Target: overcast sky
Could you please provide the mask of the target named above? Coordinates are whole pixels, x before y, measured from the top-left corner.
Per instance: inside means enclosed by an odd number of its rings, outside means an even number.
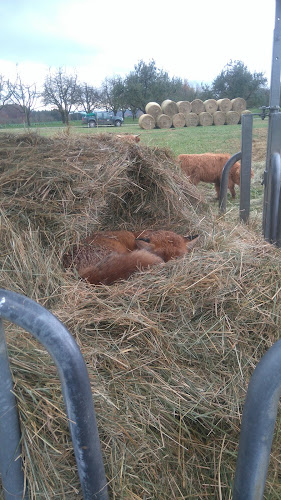
[[[0,16],[1,20],[0,39],[0,75],[12,78],[17,69],[25,82],[41,84],[49,69],[63,67],[71,73],[77,72],[80,81],[97,86],[107,77],[119,75],[123,77],[134,70],[134,66],[141,59],[147,62],[154,58],[157,67],[168,72],[171,77],[175,76],[192,81],[210,83],[230,60],[242,60],[251,72],[258,71],[264,72],[270,83],[273,34],[275,15],[275,0],[175,0],[168,2],[161,0],[98,0],[0,0]]]

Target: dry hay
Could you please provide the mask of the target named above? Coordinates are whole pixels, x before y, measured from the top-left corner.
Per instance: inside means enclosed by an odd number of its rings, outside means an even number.
[[[145,107],[145,113],[150,115],[154,117],[155,120],[157,120],[157,118],[162,112],[161,106],[158,103],[154,102],[149,102]]]
[[[187,197],[198,198],[198,192],[189,184],[183,184],[184,194],[175,190],[181,181],[180,171],[174,169],[174,156],[167,150],[158,149],[156,153],[149,148],[125,141],[117,141],[113,134],[80,135],[76,137],[57,137],[30,145],[14,135],[1,134],[0,140],[2,160],[1,165],[1,177],[2,193],[1,206],[9,215],[25,227],[30,223],[35,231],[40,226],[41,230],[53,233],[57,240],[64,235],[60,217],[65,217],[68,222],[70,231],[84,232],[101,228],[109,228],[116,223],[126,225],[126,221],[132,217],[141,224],[142,218],[156,220],[163,215],[163,205],[166,199],[168,205],[165,220],[172,220],[174,211],[177,215],[181,206],[183,211],[190,210],[192,206]]]
[[[192,113],[192,112],[186,115],[185,114],[185,119],[186,125],[187,127],[192,126],[197,126],[199,122],[199,117],[196,113]]]
[[[178,110],[180,113],[187,114],[191,112],[191,103],[188,101],[178,101],[177,104]]]
[[[218,110],[223,111],[225,113],[226,113],[232,109],[232,104],[231,100],[227,98],[225,98],[217,100],[218,108]]]
[[[199,115],[199,124],[202,126],[209,126],[213,124],[213,115],[207,112],[201,112]]]
[[[139,117],[139,124],[142,129],[149,130],[154,128],[155,126],[155,121],[154,117],[148,114],[144,114]]]
[[[241,113],[239,123],[241,123],[242,117],[244,115],[248,114],[252,114],[252,113],[251,111],[246,109],[246,110],[241,111]]]
[[[217,101],[214,99],[207,99],[209,100],[205,100],[204,103],[205,111],[211,114],[213,114],[217,111],[218,107]]]
[[[220,126],[218,125],[224,125],[226,121],[226,113],[222,112],[224,111],[215,111],[215,113],[213,115],[213,121],[214,125]]]
[[[238,97],[236,98],[231,100],[232,106],[232,110],[238,112],[240,115],[242,111],[246,110],[246,101],[242,98]]]
[[[162,114],[158,116],[156,122],[157,127],[158,127],[162,129],[169,128],[172,126],[172,118],[169,116],[165,114]]]
[[[200,113],[205,111],[204,103],[203,101],[199,99],[196,99],[191,102],[191,112],[199,115]]]
[[[235,125],[239,123],[240,118],[240,114],[238,112],[234,111],[228,111],[226,114],[226,124],[229,125]]]
[[[173,101],[169,99],[167,99],[162,102],[161,106],[163,114],[165,114],[171,117],[171,119],[174,115],[178,113],[178,108],[176,102]]]
[[[198,193],[181,174],[168,151],[117,142],[108,133],[86,136],[66,136],[43,140],[37,137],[0,136],[2,225],[1,230],[1,286],[29,296],[48,308],[65,324],[79,345],[88,369],[111,498],[125,500],[150,498],[165,500],[184,498],[203,500],[207,498],[231,498],[231,485],[233,480],[243,405],[249,378],[262,355],[280,337],[280,292],[281,270],[280,251],[267,244],[255,230],[235,222],[233,213],[227,220],[212,217],[211,208],[200,204],[196,197]],[[11,325],[5,324],[12,370],[23,433],[23,449],[24,469],[32,498],[82,499],[57,371],[46,351],[28,334]],[[142,226],[168,226],[184,233],[197,230],[202,237],[199,247],[185,258],[134,276],[110,287],[89,285],[61,268],[60,260],[64,248],[82,234],[97,229],[132,228]],[[265,497],[277,500],[281,495],[279,472],[281,456],[280,440],[274,440]]]
[[[264,161],[264,169],[265,167],[265,163],[267,147],[266,145],[267,143],[267,132],[268,134],[267,128],[262,128],[260,129],[256,129],[253,136],[252,147],[252,153],[253,161],[260,162]]]
[[[172,123],[175,128],[180,128],[185,126],[186,124],[185,119],[185,115],[182,113],[178,113],[174,115],[172,119]]]

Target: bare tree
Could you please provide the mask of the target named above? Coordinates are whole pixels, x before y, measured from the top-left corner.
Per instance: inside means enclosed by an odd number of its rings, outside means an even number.
[[[59,110],[63,123],[67,125],[69,124],[69,112],[79,104],[79,92],[77,80],[77,75],[67,75],[65,71],[60,67],[54,75],[50,73],[45,79],[42,95],[43,101],[45,105],[52,105]]]
[[[100,91],[96,88],[92,86],[91,86],[84,82],[78,86],[79,99],[79,103],[83,108],[86,113],[90,113],[94,108],[96,108],[100,107],[101,103],[101,98]]]
[[[17,107],[21,113],[23,113],[28,127],[32,126],[31,125],[31,114],[34,108],[35,102],[39,95],[35,84],[24,84],[21,79],[20,75],[17,75],[16,81],[13,83],[8,81],[8,86],[10,94],[10,99]]]
[[[110,109],[116,114],[118,110],[122,110],[124,113],[126,109],[125,94],[125,89],[124,80],[119,76],[111,78],[106,78],[102,84],[102,91],[101,95],[102,99],[102,103],[106,109]]]
[[[5,80],[3,75],[0,75],[0,110],[7,104],[10,102],[11,95],[11,91],[9,85],[9,81]]]

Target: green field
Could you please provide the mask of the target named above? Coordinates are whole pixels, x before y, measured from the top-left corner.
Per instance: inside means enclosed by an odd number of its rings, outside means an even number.
[[[153,147],[168,147],[177,155],[183,153],[189,153],[191,154],[209,152],[226,152],[233,154],[241,150],[241,125],[201,127],[193,127],[162,129],[144,130],[140,128],[138,122],[132,123],[131,118],[128,124],[125,119],[125,123],[121,128],[109,127],[104,127],[90,128],[82,126],[80,122],[72,122],[68,128],[57,122],[50,123],[45,126],[39,125],[34,125],[30,130],[35,131],[44,136],[51,136],[67,130],[71,133],[78,134],[86,134],[107,133],[118,134],[122,133],[141,134],[141,143]],[[262,121],[259,117],[254,118],[253,137],[254,140],[260,137],[259,130],[267,129],[267,120]],[[10,126],[6,128],[1,127],[0,132],[18,132],[27,131],[27,128],[16,126]]]

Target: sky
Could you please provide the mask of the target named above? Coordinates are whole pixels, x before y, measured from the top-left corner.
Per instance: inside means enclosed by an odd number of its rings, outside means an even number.
[[[79,81],[98,87],[106,77],[127,76],[141,59],[147,63],[153,59],[158,68],[168,72],[170,77],[179,77],[193,83],[211,83],[230,60],[241,60],[251,72],[263,72],[270,82],[274,23],[275,19],[275,0],[175,0],[168,2],[161,0],[142,0],[135,2],[127,0],[0,0],[0,74],[7,78],[13,79],[18,71],[24,83],[41,85],[49,71],[63,68],[70,74],[77,73]]]

